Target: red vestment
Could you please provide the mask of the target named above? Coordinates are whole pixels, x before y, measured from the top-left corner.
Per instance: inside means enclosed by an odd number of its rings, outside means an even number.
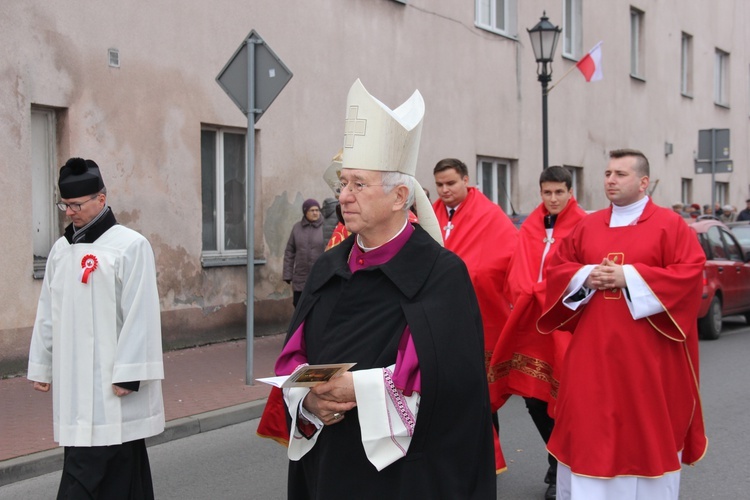
[[[458,255],[466,264],[478,301],[483,324],[485,344],[485,368],[489,367],[489,363],[497,340],[510,314],[510,303],[502,292],[510,259],[518,238],[518,232],[513,224],[500,207],[491,201],[475,187],[469,187],[467,196],[458,207],[449,222],[445,204],[439,198],[433,205],[441,230],[445,247]],[[494,438],[496,465],[496,470],[499,474],[507,468],[500,446],[499,438],[495,432]],[[449,232],[446,228],[450,222],[451,228]]]
[[[552,240],[543,264],[542,260],[547,241],[544,219],[549,213],[541,203],[523,223],[519,232],[519,241],[511,260],[505,287],[505,295],[512,301],[513,307],[510,317],[500,335],[492,356],[489,370],[490,392],[493,411],[499,409],[512,394],[539,399],[547,402],[550,415],[554,417],[554,409],[559,383],[559,367],[570,339],[570,332],[557,330],[550,335],[540,335],[535,324],[542,313],[545,297],[547,266],[563,240],[586,214],[578,205],[575,199],[571,198],[565,207],[557,216],[552,233]],[[542,270],[542,281],[538,280]]]
[[[345,225],[339,222],[335,228],[333,232],[331,237],[327,243],[325,251],[327,251],[344,241],[351,233],[346,229]]]
[[[550,332],[560,327],[572,329],[573,335],[564,360],[557,403],[555,427],[548,445],[549,452],[576,474],[604,478],[619,476],[661,477],[664,473],[680,470],[678,452],[682,451],[682,461],[689,465],[702,458],[707,447],[699,392],[697,314],[702,292],[702,274],[705,258],[695,234],[678,215],[649,201],[635,225],[609,228],[612,207],[587,216],[562,243],[548,268],[545,312],[536,325],[540,332]],[[574,312],[561,303],[569,283],[576,272],[585,264],[600,264],[605,257],[617,258],[617,263],[632,265],[665,310],[637,321],[633,319],[626,302],[624,289],[595,291],[589,302]]]
[[[518,232],[513,224],[500,207],[489,200],[484,194],[474,187],[469,187],[467,196],[459,206],[450,222],[444,202],[439,199],[433,205],[442,233],[445,247],[458,255],[467,266],[478,300],[483,322],[485,342],[485,366],[489,366],[491,355],[500,334],[510,314],[510,305],[503,292],[503,288],[510,259],[517,242]],[[446,239],[446,226],[450,223],[452,227]]]

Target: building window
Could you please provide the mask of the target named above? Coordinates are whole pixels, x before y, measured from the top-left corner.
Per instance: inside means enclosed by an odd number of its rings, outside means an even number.
[[[511,164],[509,160],[494,159],[486,158],[480,158],[477,163],[477,187],[492,201],[500,206],[505,212],[509,214],[513,212],[511,201]]]
[[[644,46],[643,39],[644,13],[631,7],[630,14],[630,56],[631,62],[630,73],[632,77],[644,79]]]
[[[582,0],[563,0],[563,56],[578,60],[582,55]]]
[[[693,198],[692,179],[688,178],[681,178],[681,201],[684,205],[688,205],[693,203]]]
[[[205,266],[207,260],[226,264],[246,264],[246,136],[244,131],[224,129],[206,129],[201,130],[202,231],[203,257]]]
[[[477,27],[513,38],[517,38],[517,0],[475,0],[475,23]]]
[[[564,165],[564,168],[568,170],[571,174],[572,178],[572,188],[574,197],[580,202],[581,201],[579,198],[578,193],[582,191],[583,173],[583,169],[580,167],[572,166],[568,165]]]
[[[729,183],[725,182],[720,182],[716,181],[715,184],[714,202],[720,206],[727,204],[729,189]]]
[[[685,96],[692,96],[693,92],[693,37],[686,33],[682,33],[681,50],[681,93]]]
[[[714,86],[715,92],[715,104],[728,107],[729,105],[729,82],[728,78],[729,74],[729,54],[716,48],[715,57]]]
[[[62,218],[54,203],[57,199],[57,192],[55,178],[56,170],[56,115],[54,110],[34,107],[31,111],[31,159],[32,193],[31,199],[32,211],[33,277],[39,279],[43,278],[48,255],[57,237],[62,231]]]

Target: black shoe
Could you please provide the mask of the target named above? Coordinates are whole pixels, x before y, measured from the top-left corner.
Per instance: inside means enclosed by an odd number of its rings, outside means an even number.
[[[554,483],[549,485],[545,493],[545,500],[555,500],[556,498],[556,483],[555,485]]]

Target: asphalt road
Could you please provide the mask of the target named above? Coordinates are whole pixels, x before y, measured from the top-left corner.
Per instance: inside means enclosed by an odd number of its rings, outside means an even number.
[[[285,450],[274,442],[255,436],[258,419],[243,423],[151,447],[149,451],[157,498],[166,500],[219,499],[248,499],[271,500],[286,498],[286,467]],[[686,500],[745,498],[750,497],[750,476],[745,455],[750,446],[750,438],[745,428],[750,412],[750,393],[746,384],[750,379],[750,330],[742,320],[726,322],[719,341],[701,341],[701,361],[702,395],[710,447],[705,458],[694,467],[683,468],[680,498]],[[545,490],[542,480],[546,469],[546,457],[543,444],[537,434],[520,398],[514,397],[500,410],[501,439],[509,470],[497,478],[499,500],[541,499]],[[0,500],[40,500],[54,498],[59,478],[59,472],[0,487]]]

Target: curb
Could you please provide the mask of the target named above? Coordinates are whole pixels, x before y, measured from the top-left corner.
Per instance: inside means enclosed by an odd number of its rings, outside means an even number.
[[[186,437],[259,418],[261,416],[267,400],[263,399],[173,420],[166,423],[164,432],[158,435],[146,439],[146,445],[150,447]],[[39,452],[7,460],[0,462],[0,487],[16,482],[61,470],[63,463],[63,448],[59,447],[54,449]]]

